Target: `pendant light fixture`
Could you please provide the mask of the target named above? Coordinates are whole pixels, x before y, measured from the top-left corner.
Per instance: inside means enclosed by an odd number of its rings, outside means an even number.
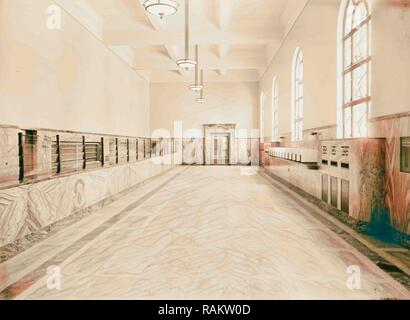
[[[168,16],[172,15],[178,11],[178,4],[179,3],[174,0],[146,0],[143,5],[145,10],[146,11],[150,14],[157,16],[161,19],[162,19],[166,16]]]
[[[195,48],[196,63],[195,68],[195,83],[189,86],[190,90],[197,92],[202,90],[203,86],[199,82],[199,58],[198,49],[198,45],[196,45]]]
[[[178,8],[178,3],[174,0],[146,0],[143,4],[145,10],[150,14],[158,16],[161,20],[165,16],[167,16],[172,15],[176,13]]]
[[[200,97],[196,99],[196,103],[197,102],[201,104],[205,103],[206,101],[206,99],[204,97],[204,93],[203,76],[203,70],[201,70],[201,80],[200,84],[202,88],[200,92]]]
[[[181,59],[176,62],[178,66],[188,71],[190,69],[196,65],[196,61],[189,59],[189,0],[185,0],[185,58]]]

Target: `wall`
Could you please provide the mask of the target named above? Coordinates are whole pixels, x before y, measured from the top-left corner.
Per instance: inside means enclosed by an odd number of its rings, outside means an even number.
[[[47,8],[56,2],[49,0],[0,0],[0,181],[15,180],[18,170],[17,132],[21,129],[50,129],[130,136],[149,137],[149,83],[139,75],[66,12],[62,10],[62,28],[58,30],[47,29]],[[154,164],[150,159],[67,176],[63,175],[46,180],[7,188],[2,187],[0,191],[0,246],[21,238],[82,210],[89,210],[91,206],[101,205],[112,197],[151,177],[155,176],[168,169],[169,165]],[[51,139],[40,138],[38,170],[49,166],[50,161]],[[44,130],[39,130],[39,134],[46,134]],[[52,137],[57,133],[46,133]]]
[[[377,117],[409,111],[410,111],[410,21],[410,7],[405,8],[399,5],[392,7],[387,4],[393,1],[387,0],[372,0],[372,66],[372,98],[371,117]]]
[[[47,226],[75,214],[85,211],[95,210],[102,207],[114,199],[113,197],[150,178],[158,175],[172,168],[169,154],[155,161],[149,159],[99,170],[61,177],[26,185],[0,190],[0,247],[19,239],[29,234],[35,233]],[[161,163],[162,159],[166,161]]]
[[[291,90],[293,57],[297,47],[301,47],[304,58],[304,99],[304,128],[309,129],[336,124],[336,97],[337,83],[336,72],[337,52],[336,41],[337,37],[336,30],[337,26],[336,22],[339,10],[339,1],[331,0],[311,0],[299,18],[265,73],[261,80],[260,90],[266,94],[265,107],[265,128],[264,133],[265,137],[271,137],[272,127],[272,86],[274,77],[277,76],[278,82],[278,98],[279,137],[291,132],[292,91]]]
[[[338,77],[337,73],[338,53],[338,19],[341,0],[311,0],[308,4],[271,63],[261,80],[260,91],[267,95],[265,106],[265,141],[270,141],[272,116],[271,108],[272,102],[272,84],[274,77],[278,76],[279,106],[279,136],[286,137],[279,145],[284,146],[319,148],[320,140],[336,139],[337,135]],[[371,106],[369,126],[369,137],[385,138],[386,158],[385,169],[385,185],[380,192],[385,193],[385,201],[389,211],[390,224],[403,233],[410,234],[410,174],[400,173],[400,137],[410,136],[410,8],[404,7],[400,1],[380,0],[370,0],[372,18],[371,47]],[[294,52],[297,47],[302,47],[305,67],[304,92],[304,142],[291,142],[291,75]],[[269,169],[277,174],[286,173],[286,179],[302,189],[317,197],[317,192],[312,185],[319,182],[319,176],[302,180],[297,178],[308,173],[285,170],[283,166],[273,161]],[[319,134],[315,136],[310,135],[313,131]]]
[[[30,128],[43,128],[123,135],[142,136],[149,136],[149,84],[68,14],[62,11],[62,30],[49,30],[46,26],[48,5],[55,3],[49,0],[0,0],[0,124],[14,125]],[[119,116],[127,113],[127,117]]]
[[[183,121],[183,131],[193,128],[203,131],[202,124],[236,124],[238,129],[245,129],[250,130],[258,127],[258,83],[207,83],[204,91],[207,102],[201,105],[195,102],[196,94],[188,90],[188,84],[159,83],[151,84],[151,126],[152,130],[163,128],[173,132],[173,124],[175,120]]]
[[[292,108],[291,85],[291,77],[293,57],[296,48],[301,47],[303,51],[305,68],[304,93],[304,124],[305,130],[320,128],[327,126],[336,126],[337,120],[337,69],[338,39],[337,35],[340,0],[311,0],[304,10],[265,73],[261,80],[260,91],[267,95],[265,106],[265,137],[270,137],[272,128],[272,81],[276,75],[278,79],[279,107],[279,136],[287,136],[291,130],[291,112]],[[372,16],[371,51],[372,62],[371,79],[371,118],[410,111],[410,90],[408,90],[410,80],[410,16],[410,9],[398,5],[394,6],[388,4],[395,1],[385,0],[370,0]]]

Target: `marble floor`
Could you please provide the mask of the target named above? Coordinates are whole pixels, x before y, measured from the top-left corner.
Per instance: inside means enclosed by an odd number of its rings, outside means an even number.
[[[409,291],[380,269],[376,265],[317,220],[302,206],[294,202],[287,194],[260,175],[245,174],[243,167],[185,167],[176,169],[148,185],[131,193],[109,206],[0,265],[0,290],[4,298],[21,299],[393,299],[410,299]],[[56,278],[61,280],[60,288],[56,288]],[[352,281],[361,288],[349,286]],[[49,269],[53,265],[60,269]]]

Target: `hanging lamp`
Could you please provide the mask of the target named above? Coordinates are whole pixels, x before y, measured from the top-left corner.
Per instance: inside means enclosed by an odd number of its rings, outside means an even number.
[[[196,65],[196,61],[190,59],[189,56],[189,0],[185,0],[185,58],[181,59],[176,62],[178,66],[188,71],[190,69]]]
[[[195,70],[195,83],[189,86],[190,90],[197,92],[202,90],[203,86],[203,85],[199,83],[199,58],[198,49],[198,45],[196,45],[195,48],[196,61]]]
[[[155,15],[162,19],[166,16],[172,15],[176,13],[178,9],[178,2],[174,0],[146,0],[143,4],[145,10],[150,14]]]
[[[202,88],[200,91],[200,95],[199,98],[196,99],[196,103],[197,102],[201,104],[205,103],[206,101],[206,99],[204,97],[204,93],[203,76],[203,70],[201,70],[201,80],[200,84]]]

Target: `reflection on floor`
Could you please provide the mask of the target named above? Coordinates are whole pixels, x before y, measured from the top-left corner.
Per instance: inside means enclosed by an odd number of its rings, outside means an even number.
[[[8,276],[0,285],[0,291],[7,292],[10,298],[27,299],[361,299],[410,298],[409,292],[365,257],[314,218],[302,207],[292,202],[286,194],[259,175],[242,175],[240,167],[191,167],[176,169],[155,182],[156,186],[144,186],[144,190],[135,191],[89,219],[72,226],[1,265],[0,270],[7,270]],[[49,265],[58,265],[61,270],[61,289],[47,289],[48,276],[46,270]],[[347,284],[352,275],[347,271],[360,270],[353,266],[359,266],[361,273],[361,290],[352,290]],[[134,203],[143,191],[151,196]]]

